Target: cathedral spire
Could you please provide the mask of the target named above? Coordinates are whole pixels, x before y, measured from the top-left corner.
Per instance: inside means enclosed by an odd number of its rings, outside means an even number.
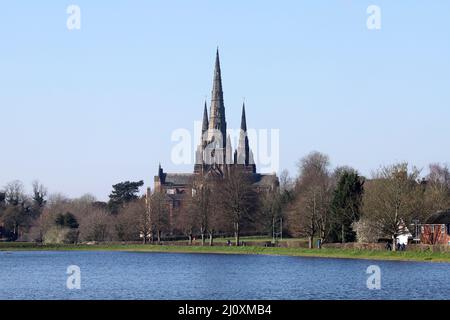
[[[200,143],[197,149],[196,154],[196,168],[198,164],[200,166],[203,162],[204,157],[203,156],[203,151],[206,144],[208,128],[209,123],[208,122],[207,103],[205,99],[202,127]],[[197,168],[193,170],[199,170],[199,168]]]
[[[217,48],[216,57],[213,84],[211,99],[209,129],[213,131],[214,130],[219,130],[222,134],[222,140],[223,142],[222,147],[224,148],[226,144],[226,124],[225,109],[223,95],[222,82],[220,62],[219,51]],[[209,138],[212,138],[213,133],[212,132]]]
[[[204,109],[203,117],[202,130],[202,134],[204,134],[208,129],[209,125],[207,109],[207,104],[205,100]]]
[[[247,134],[246,114],[245,111],[245,103],[243,103],[241,122],[241,127],[239,140],[239,144],[237,154],[237,163],[240,164],[249,165],[250,156],[249,158],[250,153],[249,142]]]
[[[222,83],[221,74],[221,70],[220,61],[219,50],[217,47],[216,55],[213,85],[213,94],[212,98],[215,99],[222,99],[223,101]],[[214,95],[215,92],[218,95]]]
[[[245,109],[245,101],[243,104],[241,120],[241,129],[243,132],[247,132],[246,116]]]

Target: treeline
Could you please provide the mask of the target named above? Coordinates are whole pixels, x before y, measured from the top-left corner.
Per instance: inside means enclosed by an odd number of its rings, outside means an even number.
[[[429,167],[429,174],[423,177],[419,169],[406,163],[399,163],[382,167],[373,173],[370,178],[361,177],[355,169],[341,166],[332,171],[328,156],[314,151],[298,163],[299,173],[293,191],[293,200],[288,204],[287,213],[289,223],[288,227],[292,235],[308,237],[310,247],[314,246],[313,242],[315,237],[322,242],[376,242],[383,239],[392,241],[394,250],[397,236],[407,233],[412,224],[424,223],[429,216],[438,211],[450,209],[450,172],[447,166],[433,163]]]
[[[114,186],[108,202],[98,202],[94,196],[87,194],[79,198],[72,199],[60,194],[48,194],[47,189],[38,182],[33,183],[33,191],[31,195],[25,194],[23,184],[19,181],[14,181],[7,184],[0,193],[0,239],[14,241],[29,241],[49,243],[73,243],[95,241],[132,241],[139,240],[142,226],[146,219],[147,212],[144,199],[138,196],[139,188],[143,185],[143,181],[135,182],[122,182]]]
[[[311,249],[315,244],[315,240],[319,240],[319,245],[328,242],[376,242],[382,240],[395,242],[398,236],[407,233],[412,224],[424,223],[434,212],[450,209],[450,170],[446,165],[430,164],[427,176],[422,176],[420,170],[405,163],[400,163],[381,167],[368,178],[362,176],[352,167],[343,166],[332,169],[328,155],[313,151],[298,162],[298,175],[291,179],[286,171],[280,175],[280,185],[278,190],[255,190],[247,176],[238,171],[234,171],[224,180],[205,179],[200,177],[194,183],[195,193],[192,198],[187,214],[177,215],[181,219],[174,224],[178,227],[177,233],[182,232],[191,239],[193,235],[200,235],[203,243],[207,237],[211,245],[215,235],[219,234],[234,235],[236,244],[240,243],[240,234],[264,234],[268,236],[282,232],[285,236],[307,238]]]
[[[317,242],[376,242],[380,239],[389,239],[393,241],[413,223],[423,222],[434,212],[450,208],[450,171],[446,165],[430,164],[429,173],[425,176],[416,168],[403,163],[382,167],[369,177],[363,177],[355,169],[348,167],[332,168],[328,156],[315,151],[299,161],[297,177],[291,178],[285,170],[280,176],[279,188],[255,189],[249,176],[234,168],[225,179],[199,177],[194,181],[192,194],[185,195],[185,200],[181,202],[175,197],[170,199],[175,206],[168,206],[167,195],[155,192],[143,196],[138,193],[144,181],[132,182],[128,181],[115,184],[107,202],[100,202],[89,194],[76,199],[71,199],[59,194],[48,194],[47,189],[38,182],[33,183],[31,195],[26,194],[22,183],[18,181],[8,183],[0,192],[0,239],[14,241],[32,241],[48,243],[74,243],[94,241],[138,241],[159,243],[166,240],[199,238],[204,245],[213,245],[214,239],[219,236],[233,237],[236,245],[242,244],[241,235],[270,235],[282,233],[286,236],[307,238],[311,248]]]

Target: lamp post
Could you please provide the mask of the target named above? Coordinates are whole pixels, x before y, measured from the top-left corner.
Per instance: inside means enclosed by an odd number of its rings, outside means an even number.
[[[412,220],[412,221],[414,225],[415,234],[414,235],[414,241],[418,241],[419,237],[418,239],[419,233],[419,226],[420,220],[416,219]]]

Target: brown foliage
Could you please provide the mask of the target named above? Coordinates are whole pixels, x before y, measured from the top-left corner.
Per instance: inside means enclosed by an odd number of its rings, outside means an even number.
[[[422,209],[423,199],[423,186],[418,182],[419,172],[415,167],[410,171],[407,163],[401,163],[388,166],[382,167],[366,185],[366,190],[363,202],[363,219],[382,234],[392,239],[394,250],[397,236],[405,232],[404,226],[409,226],[413,219],[419,219],[423,218],[424,213]]]
[[[327,156],[317,152],[313,152],[301,160],[299,164],[299,168],[300,174],[295,187],[295,197],[289,208],[289,224],[290,232],[295,236],[306,236],[309,240],[309,247],[312,248],[315,235],[318,235],[323,242],[326,238],[331,228],[331,216],[330,205],[332,197],[333,185],[329,170],[329,160]]]
[[[232,168],[229,172],[227,176],[221,184],[221,206],[228,221],[232,224],[235,237],[235,242],[236,246],[240,246],[240,237],[242,226],[246,223],[252,223],[252,213],[256,212],[257,208],[257,194],[252,185],[249,176],[237,168]]]

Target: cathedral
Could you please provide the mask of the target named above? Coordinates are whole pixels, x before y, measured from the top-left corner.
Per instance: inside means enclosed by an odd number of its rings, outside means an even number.
[[[193,173],[166,173],[160,165],[158,172],[154,179],[154,188],[155,192],[161,192],[165,194],[170,209],[169,212],[171,217],[174,210],[182,208],[186,197],[192,197],[193,192],[192,187],[195,177],[200,175],[206,178],[210,177],[221,178],[225,178],[231,168],[236,168],[248,174],[255,188],[259,192],[273,190],[277,189],[279,185],[278,177],[274,174],[261,174],[257,172],[252,151],[249,146],[246,120],[245,103],[242,108],[241,123],[239,138],[239,143],[237,148],[233,153],[230,136],[227,133],[227,126],[223,93],[219,52],[217,49],[209,116],[206,101],[203,112],[202,133],[201,140],[196,152],[196,158]]]

